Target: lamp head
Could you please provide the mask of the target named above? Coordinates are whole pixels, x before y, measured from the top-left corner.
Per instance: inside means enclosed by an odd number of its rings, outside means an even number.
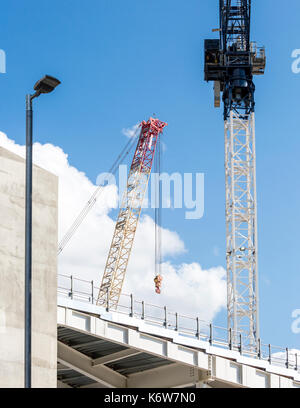
[[[47,75],[46,74],[43,78],[36,82],[35,86],[34,84],[34,89],[36,92],[37,96],[41,94],[44,94],[52,92],[61,82],[57,79],[51,76]]]

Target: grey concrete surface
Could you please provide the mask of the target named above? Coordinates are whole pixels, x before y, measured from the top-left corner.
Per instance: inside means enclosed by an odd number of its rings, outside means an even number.
[[[24,241],[25,223],[25,163],[22,158],[0,147],[0,387],[24,387],[24,259],[25,245]],[[58,178],[40,167],[34,166],[33,173],[33,278],[32,299],[33,303],[32,374],[32,387],[38,387],[56,388],[57,384],[57,259],[58,207]]]

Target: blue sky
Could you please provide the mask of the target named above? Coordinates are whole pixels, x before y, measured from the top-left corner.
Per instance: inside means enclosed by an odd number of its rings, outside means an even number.
[[[189,251],[177,258],[178,262],[198,262],[205,268],[225,264],[224,153],[222,111],[213,108],[212,85],[203,81],[203,40],[215,36],[210,29],[218,27],[218,0],[191,0],[184,2],[177,0],[50,0],[12,0],[1,5],[0,46],[7,54],[7,73],[0,75],[2,102],[0,106],[1,130],[18,143],[23,144],[25,120],[24,109],[25,94],[30,92],[35,81],[46,73],[58,77],[63,83],[51,96],[41,97],[35,104],[35,139],[42,143],[49,142],[60,146],[68,153],[71,164],[84,171],[94,183],[99,173],[107,170],[126,141],[121,131],[154,114],[169,124],[163,137],[167,148],[164,154],[163,169],[168,172],[205,172],[205,213],[202,219],[195,221],[185,220],[183,210],[163,211],[163,225],[179,233]],[[300,172],[299,112],[300,76],[291,72],[291,52],[300,47],[299,0],[288,0],[289,7],[281,8],[278,0],[253,1],[252,26],[252,38],[267,49],[267,69],[264,77],[256,79],[257,184],[258,192],[260,300],[261,334],[265,341],[280,345],[299,347],[300,336],[291,333],[292,311],[300,308],[299,244],[300,206],[299,180]],[[226,324],[224,312],[216,318],[216,323]]]

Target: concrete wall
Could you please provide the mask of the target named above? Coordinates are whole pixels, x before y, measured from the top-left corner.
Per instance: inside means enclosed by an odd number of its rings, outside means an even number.
[[[25,164],[22,158],[0,147],[0,387],[24,387],[24,267],[25,193]],[[32,387],[56,387],[57,367],[57,265],[58,183],[57,177],[34,165],[33,174],[33,280],[32,294],[33,302],[32,375]]]

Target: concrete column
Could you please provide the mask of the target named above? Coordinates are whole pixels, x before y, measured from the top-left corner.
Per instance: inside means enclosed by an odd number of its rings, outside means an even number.
[[[0,147],[0,387],[24,387],[24,256],[25,244],[24,240],[25,224],[25,164],[22,158]],[[57,387],[57,257],[58,205],[58,178],[40,167],[34,166],[33,173],[33,269],[32,300],[33,304],[32,373],[32,387]]]

